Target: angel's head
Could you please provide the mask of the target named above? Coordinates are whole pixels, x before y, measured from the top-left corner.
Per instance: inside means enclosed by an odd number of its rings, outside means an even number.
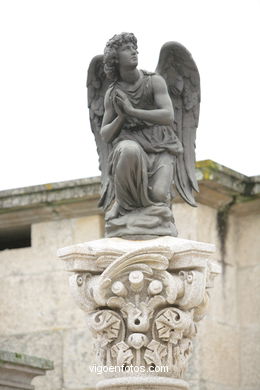
[[[104,52],[104,70],[108,78],[113,81],[117,80],[119,77],[119,67],[120,61],[127,61],[131,60],[134,66],[137,66],[137,40],[133,33],[124,33],[126,32],[113,36],[107,43]],[[125,48],[129,53],[123,52]]]

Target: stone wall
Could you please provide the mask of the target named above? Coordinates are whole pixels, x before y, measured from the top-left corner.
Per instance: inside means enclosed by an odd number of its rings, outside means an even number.
[[[68,278],[56,256],[57,249],[72,244],[97,239],[103,236],[103,216],[97,205],[99,179],[85,179],[78,181],[0,192],[0,236],[6,230],[16,231],[18,226],[31,225],[31,247],[0,250],[1,283],[0,316],[0,349],[35,355],[54,361],[55,370],[48,372],[46,376],[33,379],[37,390],[66,390],[91,389],[98,380],[97,374],[91,374],[88,366],[95,363],[91,336],[86,326],[84,313],[76,307],[68,287]],[[200,324],[194,352],[187,376],[193,390],[259,390],[260,386],[260,255],[259,234],[260,229],[259,178],[251,179],[209,161],[198,163],[198,170],[201,192],[198,198],[199,208],[192,208],[177,199],[173,209],[180,237],[200,241],[215,243],[218,248],[214,258],[222,264],[222,273],[215,281],[215,286],[212,291],[209,314]]]

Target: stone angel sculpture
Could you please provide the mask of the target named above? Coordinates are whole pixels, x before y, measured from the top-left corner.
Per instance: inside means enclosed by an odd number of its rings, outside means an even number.
[[[90,63],[87,80],[88,96],[88,104],[90,115],[91,128],[95,136],[99,158],[101,174],[101,199],[99,205],[105,209],[106,237],[121,237],[129,239],[147,239],[159,236],[178,236],[170,206],[173,198],[173,183],[181,197],[192,206],[196,206],[192,190],[199,191],[195,173],[195,140],[199,117],[200,95],[200,81],[198,69],[188,50],[179,43],[171,42],[164,44],[160,52],[158,64],[155,73],[138,69],[137,38],[131,33],[121,33],[108,40],[103,55],[95,56]]]

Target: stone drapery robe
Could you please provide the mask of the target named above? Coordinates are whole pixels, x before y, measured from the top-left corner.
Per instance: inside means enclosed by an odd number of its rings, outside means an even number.
[[[152,192],[153,186],[156,185],[155,175],[163,165],[171,165],[173,173],[176,156],[183,151],[182,146],[174,131],[174,123],[169,126],[153,124],[133,117],[128,116],[119,134],[112,142],[112,150],[109,156],[109,169],[110,177],[113,182],[115,193],[115,197],[118,204],[118,215],[116,219],[109,221],[108,225],[114,230],[115,226],[121,225],[120,220],[124,221],[123,225],[128,225],[129,235],[134,234],[138,234],[138,227],[142,228],[147,227],[147,235],[149,230],[154,224],[158,224],[158,217],[164,219],[163,215],[167,214],[167,224],[173,224],[173,219],[172,214],[169,209],[171,197],[171,186],[174,176],[165,178],[169,184],[169,190],[164,199],[155,199]],[[110,99],[114,100],[114,95],[118,89],[124,92],[133,106],[138,109],[151,110],[157,109],[154,99],[152,80],[153,73],[149,73],[145,71],[140,71],[140,77],[137,83],[133,86],[126,86],[119,82],[115,82],[110,88]],[[135,226],[133,231],[129,227],[132,223],[127,216],[132,212],[136,220],[136,210],[138,210],[138,222],[133,220]],[[177,235],[175,227],[168,235]],[[165,228],[163,231],[161,235],[165,235]],[[155,219],[151,219],[154,215]]]

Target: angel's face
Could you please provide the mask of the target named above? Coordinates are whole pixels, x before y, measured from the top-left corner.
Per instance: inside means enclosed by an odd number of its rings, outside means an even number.
[[[130,67],[128,66],[135,67],[138,65],[138,58],[137,54],[138,54],[137,50],[133,44],[132,43],[128,43],[123,45],[118,49],[118,56],[119,66],[126,67]]]

